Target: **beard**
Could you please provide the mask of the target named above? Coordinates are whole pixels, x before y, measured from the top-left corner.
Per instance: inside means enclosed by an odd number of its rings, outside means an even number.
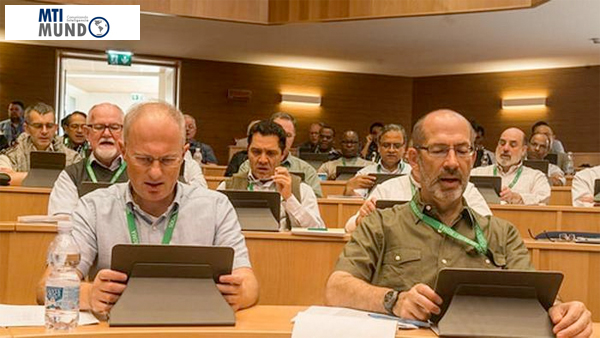
[[[420,179],[421,189],[427,189],[427,191],[435,200],[442,201],[453,201],[459,199],[462,195],[466,188],[467,181],[458,169],[451,169],[443,168],[440,174],[435,177],[423,171],[424,166],[421,157],[417,159],[420,169]],[[451,178],[460,180],[460,184],[457,188],[451,189],[444,189],[441,185],[442,178]]]
[[[520,161],[517,157],[512,157],[514,156],[510,155],[509,154],[510,158],[506,158],[501,152],[500,154],[496,154],[496,160],[498,164],[504,167],[509,167],[516,164]]]
[[[113,139],[100,139],[98,146],[94,150],[94,154],[99,160],[106,161],[110,161],[116,157],[120,153]],[[112,143],[112,147],[107,147],[102,144]]]

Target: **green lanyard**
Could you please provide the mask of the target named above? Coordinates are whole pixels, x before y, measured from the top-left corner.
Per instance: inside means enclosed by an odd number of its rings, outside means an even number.
[[[414,185],[412,181],[412,180],[409,179],[410,183],[411,191],[411,199],[415,194],[415,190],[416,190]]]
[[[249,182],[248,185],[247,190],[252,191],[254,191],[254,184],[255,186],[254,182]]]
[[[115,183],[125,170],[126,168],[126,162],[122,161],[120,166],[116,172],[113,175],[110,181],[108,182],[111,184]],[[95,173],[91,167],[91,158],[88,158],[88,160],[86,164],[86,170],[88,174],[88,175],[93,183],[98,183]]]
[[[135,218],[131,210],[127,207],[126,211],[128,227],[129,232],[132,244],[140,244],[137,228],[135,222]],[[175,209],[170,217],[161,243],[166,245],[170,243],[175,226],[177,221],[178,215],[178,211],[179,210]]]
[[[515,177],[514,178],[510,184],[509,183],[508,188],[512,189],[519,179],[521,175],[523,168],[523,166],[520,166],[516,173]],[[497,166],[494,166],[493,171],[493,176],[497,176]]]
[[[346,162],[344,157],[341,158],[343,166],[345,167],[346,166]]]
[[[487,254],[488,245],[482,230],[475,219],[473,226],[475,231],[477,243],[457,232],[453,229],[433,218],[422,213],[419,209],[414,199],[410,201],[410,206],[415,216],[435,230],[439,233],[442,233],[449,236],[454,239],[468,244],[476,249],[478,253],[485,255]]]

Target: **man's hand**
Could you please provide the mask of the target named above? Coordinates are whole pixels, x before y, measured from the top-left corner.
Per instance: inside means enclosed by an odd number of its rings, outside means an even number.
[[[551,186],[563,186],[563,182],[561,179],[561,175],[559,174],[555,174],[549,177]]]
[[[505,201],[510,204],[522,204],[524,203],[522,197],[519,193],[514,192],[509,188],[504,186],[500,194],[500,196],[501,200]]]
[[[89,298],[89,308],[95,313],[104,315],[109,313],[111,309],[125,289],[128,276],[124,273],[108,269],[103,269],[98,272],[91,286]]]
[[[278,191],[285,200],[289,199],[292,195],[292,180],[291,176],[286,168],[282,167],[276,167],[273,179],[276,185]]]
[[[348,180],[345,187],[345,195],[354,195],[354,189],[369,189],[375,184],[376,178],[375,176],[363,175],[357,175]]]
[[[223,275],[219,277],[219,282],[216,286],[234,311],[251,306],[257,302],[259,290],[258,289],[258,283],[251,269],[249,268],[237,268],[239,269],[234,269],[230,275]]]
[[[402,318],[419,320],[424,321],[428,320],[432,314],[439,314],[441,310],[439,307],[443,302],[440,296],[435,293],[435,291],[425,284],[419,283],[412,287],[409,291],[401,292],[398,301],[393,310],[394,314]]]
[[[553,331],[557,338],[576,337],[590,337],[592,333],[592,322],[591,313],[582,302],[568,302],[557,304],[549,309],[549,315],[554,326]]]
[[[579,198],[578,200],[585,203],[594,203],[594,196],[587,194],[589,195],[585,195]]]
[[[377,199],[374,197],[370,197],[372,198],[367,199],[360,208],[359,210],[359,214],[356,220],[356,225],[358,226],[364,217],[368,216],[370,214],[376,210],[376,203]]]

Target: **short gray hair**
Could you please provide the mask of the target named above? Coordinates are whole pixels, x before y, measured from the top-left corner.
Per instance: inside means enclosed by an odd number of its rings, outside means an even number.
[[[377,140],[379,144],[381,140],[384,135],[389,132],[400,132],[402,135],[405,146],[408,142],[407,136],[404,127],[398,124],[386,124],[378,136]]]
[[[186,144],[186,133],[184,116],[175,106],[163,101],[150,101],[146,102],[142,102],[135,105],[130,108],[125,116],[123,135],[123,137],[126,143],[131,127],[137,119],[146,114],[153,114],[165,116],[171,118],[178,126],[180,130],[180,137],[183,144]],[[148,108],[153,108],[154,106],[156,109],[151,110]]]
[[[56,119],[54,108],[53,108],[49,105],[42,102],[39,102],[35,104],[27,107],[24,114],[25,120],[25,121],[29,123],[31,121],[30,118],[32,112],[34,111],[41,115],[50,114],[50,113],[54,115],[54,119]]]
[[[96,104],[89,109],[86,121],[86,123],[91,124],[93,119],[93,111],[98,108],[105,107],[110,107],[115,109],[120,113],[120,117],[123,119],[125,114],[124,113],[122,109],[118,106],[114,104],[108,102],[104,102],[102,103]]]
[[[476,133],[471,124],[464,116],[459,113],[449,109],[438,109],[430,112],[420,118],[413,127],[411,140],[412,142],[412,146],[421,146],[425,143],[426,139],[425,132],[423,128],[423,124],[426,118],[430,115],[436,113],[442,113],[450,114],[463,120],[468,124],[470,132],[470,140],[472,147],[475,141]]]
[[[287,120],[292,122],[295,131],[297,130],[296,121],[295,116],[294,118],[291,114],[284,112],[277,112],[273,114],[272,114],[270,118],[270,121],[274,121],[276,119],[282,119]]]

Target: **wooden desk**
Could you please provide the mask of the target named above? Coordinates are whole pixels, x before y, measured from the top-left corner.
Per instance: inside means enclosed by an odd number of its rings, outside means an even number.
[[[0,338],[8,338],[12,337],[10,331],[6,328],[0,327]]]
[[[204,165],[201,165],[203,172],[204,176],[220,177],[224,176],[227,166],[217,165],[208,165],[202,164]]]
[[[360,198],[345,198],[341,199],[323,198],[319,198],[318,201],[320,213],[324,222],[327,227],[338,228],[343,228],[347,220],[359,210],[364,201]]]
[[[572,206],[571,191],[571,186],[561,186],[559,187],[551,187],[551,194],[550,198],[549,205],[553,205]]]
[[[47,208],[51,188],[14,187],[8,186],[6,187],[0,187],[0,221],[9,221],[16,222],[18,216],[27,215],[43,215],[47,214]]]
[[[345,187],[347,181],[336,181],[329,180],[325,181],[321,181],[320,183],[324,199],[325,197],[336,195],[343,195]]]

